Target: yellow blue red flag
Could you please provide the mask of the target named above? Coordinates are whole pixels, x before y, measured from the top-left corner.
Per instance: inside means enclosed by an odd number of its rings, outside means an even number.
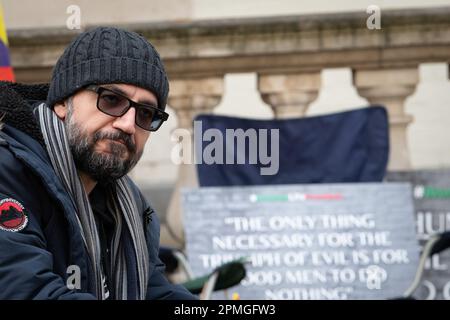
[[[8,40],[4,21],[3,10],[1,3],[0,4],[0,80],[15,81],[14,74],[10,62],[8,44]]]

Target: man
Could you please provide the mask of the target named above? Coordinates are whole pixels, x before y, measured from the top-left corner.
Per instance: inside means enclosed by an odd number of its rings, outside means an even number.
[[[81,34],[67,47],[55,66],[50,84],[29,86],[4,82],[0,84],[0,117],[3,123],[0,132],[0,299],[195,299],[184,287],[170,284],[163,276],[164,266],[158,257],[159,245],[159,223],[157,217],[136,186],[126,175],[138,161],[151,132],[156,131],[168,117],[165,110],[169,85],[163,65],[156,50],[146,39],[135,33],[116,28],[100,27]]]

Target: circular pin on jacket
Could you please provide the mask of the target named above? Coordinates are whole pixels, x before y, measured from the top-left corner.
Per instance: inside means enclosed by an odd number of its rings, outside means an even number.
[[[14,199],[10,198],[5,198],[7,199],[0,200],[0,230],[15,232],[17,232],[25,228],[28,222],[28,218],[25,212],[25,208],[21,203]]]

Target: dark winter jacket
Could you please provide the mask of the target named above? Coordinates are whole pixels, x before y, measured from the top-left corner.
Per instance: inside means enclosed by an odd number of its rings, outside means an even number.
[[[32,111],[39,101],[46,100],[48,85],[25,85],[0,82],[0,117],[3,127],[0,131],[0,300],[5,299],[94,299],[89,260],[76,219],[75,208],[61,182],[54,172],[47,154],[39,125]],[[170,284],[163,274],[164,266],[158,257],[159,245],[159,219],[134,184],[135,199],[142,199],[138,204],[146,229],[146,236],[150,260],[147,299],[193,299],[194,297],[183,287]],[[79,267],[81,278],[81,288],[70,290],[67,285],[68,279],[75,272],[72,266]]]

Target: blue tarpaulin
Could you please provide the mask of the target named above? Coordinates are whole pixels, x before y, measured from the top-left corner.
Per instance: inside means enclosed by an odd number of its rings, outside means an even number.
[[[290,119],[258,120],[212,115],[200,115],[195,119],[201,128],[195,132],[195,141],[200,142],[196,144],[197,169],[200,186],[230,186],[317,183],[356,182],[381,182],[386,172],[389,150],[389,129],[387,113],[383,106],[372,106],[367,108],[319,116]],[[241,136],[246,133],[245,143],[237,143],[238,139],[231,139],[233,132]],[[261,174],[264,167],[268,172],[277,169],[276,174]],[[267,156],[276,155],[277,149],[279,154],[268,163]],[[222,138],[218,139],[216,134],[220,131]],[[211,154],[216,162],[211,164]],[[275,144],[277,139],[279,150]],[[248,152],[253,148],[253,154]],[[209,129],[218,129],[208,132]]]

